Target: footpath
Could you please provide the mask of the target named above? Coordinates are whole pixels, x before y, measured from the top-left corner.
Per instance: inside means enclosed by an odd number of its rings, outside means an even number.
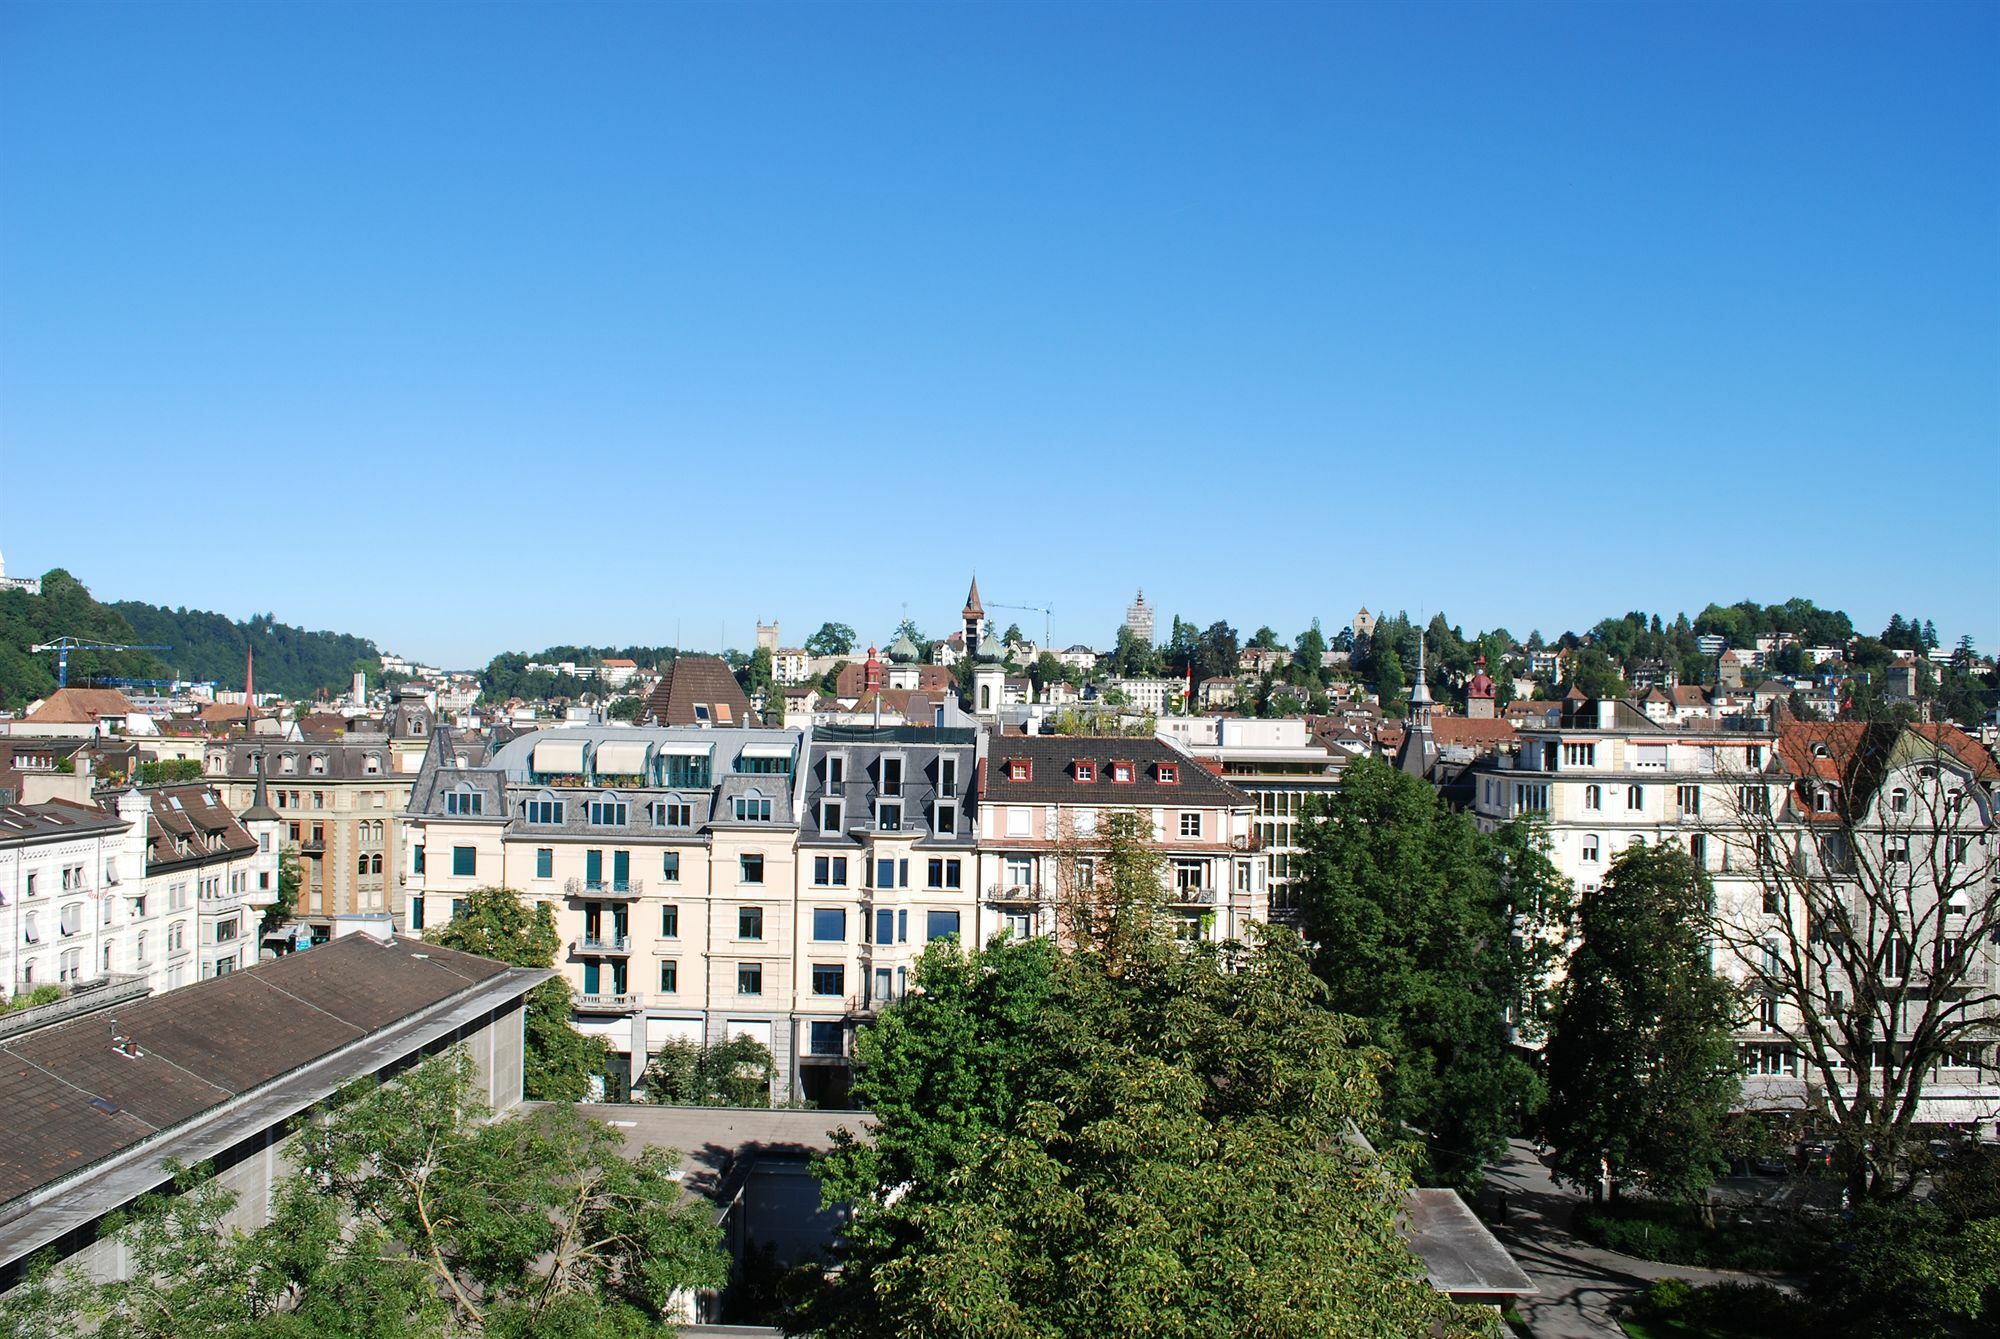
[[[1557,1184],[1529,1142],[1512,1139],[1507,1157],[1487,1169],[1487,1196],[1506,1195],[1507,1222],[1487,1221],[1489,1226],[1539,1288],[1539,1294],[1521,1299],[1517,1308],[1537,1339],[1615,1339],[1623,1333],[1610,1314],[1613,1305],[1629,1301],[1660,1277],[1679,1277],[1698,1284],[1758,1280],[1763,1276],[1644,1261],[1600,1248],[1571,1235],[1567,1225],[1582,1196]]]

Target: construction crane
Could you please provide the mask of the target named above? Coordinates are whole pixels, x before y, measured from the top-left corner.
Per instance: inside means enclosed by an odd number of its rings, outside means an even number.
[[[36,645],[29,648],[32,653],[54,651],[58,653],[58,688],[67,688],[67,666],[70,653],[74,650],[113,651],[166,651],[172,648],[162,645],[134,645],[105,643],[64,635],[49,643]]]
[[[1039,650],[1051,650],[1052,630],[1052,609],[1042,606],[1020,606],[995,602],[991,607],[999,609],[1008,609],[1026,612],[1042,612],[1045,617],[1045,638]]]

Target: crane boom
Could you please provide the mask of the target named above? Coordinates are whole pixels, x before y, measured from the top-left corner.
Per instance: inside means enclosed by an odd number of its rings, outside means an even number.
[[[992,607],[1030,612],[1042,612],[1045,616],[1045,631],[1044,642],[1041,649],[1046,650],[1050,649],[1049,644],[1052,640],[1052,608],[1032,605],[1022,606],[996,602],[992,602]]]
[[[170,646],[146,644],[115,644],[78,638],[64,634],[51,642],[33,646],[29,649],[33,653],[55,651],[58,655],[58,688],[67,688],[67,670],[69,655],[74,650],[121,651],[170,651]]]

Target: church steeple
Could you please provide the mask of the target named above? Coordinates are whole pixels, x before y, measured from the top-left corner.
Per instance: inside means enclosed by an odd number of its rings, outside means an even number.
[[[1408,774],[1420,777],[1427,776],[1437,753],[1431,722],[1434,702],[1427,685],[1425,661],[1425,642],[1420,629],[1419,660],[1416,680],[1409,699],[1404,739],[1396,761],[1398,769]]]
[[[985,617],[975,574],[971,582],[967,600],[962,613],[965,654],[973,654],[981,639],[985,624]]]

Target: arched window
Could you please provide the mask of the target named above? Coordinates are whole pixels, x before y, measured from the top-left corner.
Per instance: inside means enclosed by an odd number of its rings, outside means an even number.
[[[381,771],[381,760],[380,755],[372,752],[364,756],[364,775],[378,775]]]
[[[297,774],[297,758],[295,754],[286,753],[280,756],[279,771],[283,774]]]
[[[1588,810],[1598,810],[1602,808],[1602,787],[1595,783],[1587,785],[1584,789],[1584,808]]]
[[[1637,811],[1644,808],[1644,787],[1639,785],[1628,786],[1627,803],[1628,810]]]
[[[370,859],[370,872],[378,875],[383,872],[383,856],[379,853],[374,853]]]
[[[1601,846],[1599,834],[1591,833],[1582,837],[1581,860],[1585,863],[1598,863],[1601,859]]]
[[[309,769],[311,775],[325,775],[327,771],[327,758],[325,754],[314,753],[310,759]]]
[[[368,873],[369,860],[367,854],[363,854],[357,857],[357,873],[364,875]]]
[[[772,801],[755,787],[734,798],[734,817],[739,821],[767,822],[772,820]]]
[[[1909,809],[1909,793],[1905,788],[1897,787],[1891,791],[1891,808],[1894,813],[1906,813]]]

